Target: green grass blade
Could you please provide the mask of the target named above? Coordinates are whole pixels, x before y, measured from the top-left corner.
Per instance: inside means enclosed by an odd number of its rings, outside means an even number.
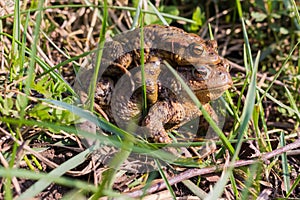
[[[171,194],[174,200],[175,198],[176,200],[176,196],[175,193],[172,188],[164,172],[163,171],[159,161],[156,159],[155,158],[155,162],[158,168],[158,170],[166,185],[168,190]]]
[[[245,24],[245,20],[242,18],[241,17],[242,23],[242,27],[244,39],[246,50],[247,59],[249,62],[250,70],[253,70],[253,60],[252,56],[251,49],[248,36],[247,31],[246,25]]]
[[[29,23],[30,17],[29,11],[26,16],[26,19],[24,25],[24,30],[22,36],[21,46],[20,57],[20,77],[23,77],[24,68],[25,58],[26,42],[26,35]],[[20,83],[20,86],[19,88],[21,91],[22,87],[22,83]]]
[[[263,106],[261,102],[259,102],[254,106],[253,115],[253,124],[255,131],[255,135],[258,141],[259,146],[262,151],[263,152],[267,152],[271,151],[271,150],[270,146],[267,145],[265,140],[266,136],[268,140],[269,139],[267,133],[265,137],[261,131],[259,121],[260,123],[259,119],[261,119],[261,122],[261,123],[265,123],[266,122],[262,120],[265,117],[260,115],[264,115],[264,112],[260,109],[263,109]],[[260,97],[258,90],[257,92],[256,90],[256,98],[259,99]]]
[[[238,12],[240,19],[244,20],[243,19],[243,13],[242,15],[243,11],[242,13],[242,8],[240,0],[236,0],[236,3]]]
[[[299,187],[300,179],[300,175],[298,175],[298,176],[295,180],[293,184],[288,192],[286,196],[288,198],[295,189],[298,185]]]
[[[105,41],[106,26],[108,15],[107,0],[104,0],[103,15],[102,26],[101,26],[99,46],[99,50],[97,53],[96,60],[96,64],[94,69],[94,73],[93,75],[91,84],[89,90],[89,97],[90,101],[89,110],[93,111],[94,107],[94,99],[96,87],[98,79],[98,76],[102,58]]]
[[[37,61],[33,58],[36,57],[37,51],[37,47],[39,39],[40,27],[41,27],[42,15],[44,0],[40,0],[38,5],[38,9],[36,18],[36,22],[34,30],[33,38],[33,42],[31,48],[31,56],[32,56],[30,60],[28,72],[28,77],[26,80],[25,94],[30,95],[30,89],[31,85],[34,80],[34,71],[36,62]]]
[[[0,168],[0,176],[3,177],[7,177],[14,176],[19,178],[30,179],[35,180],[46,179],[54,183],[55,183],[73,188],[81,189],[88,192],[95,192],[97,188],[92,184],[71,178],[59,176],[50,176],[46,173],[42,172],[36,173],[36,172],[24,169],[12,169]]]
[[[132,26],[130,30],[133,30],[138,27],[139,20],[142,10],[142,6],[143,0],[139,0],[139,2],[138,2],[136,7],[134,11],[135,11],[135,17],[134,15]]]
[[[237,132],[238,134],[238,143],[235,149],[236,149],[236,156],[235,154],[236,157],[241,147],[242,142],[241,142],[247,130],[248,126],[248,124],[252,116],[253,111],[255,103],[256,89],[257,80],[256,76],[259,62],[260,52],[258,52],[255,62],[254,68],[253,69],[249,86],[244,105],[245,105],[243,109],[241,119],[240,118],[241,123]]]
[[[19,50],[19,46],[17,42],[16,44],[16,41],[20,41],[20,32],[21,34],[20,28],[21,24],[20,19],[20,1],[15,1],[14,11],[14,15],[13,32],[12,50],[12,59],[18,59],[19,55],[18,56]]]
[[[157,16],[162,22],[164,25],[168,26],[169,25],[167,21],[166,21],[162,15],[152,3],[148,0],[148,3],[154,11]]]
[[[146,116],[147,109],[147,105],[146,82],[145,67],[145,63],[144,56],[145,58],[144,51],[144,17],[143,13],[140,13],[139,17],[140,25],[140,60],[141,66],[140,64],[141,69],[141,73],[142,87],[142,116]]]
[[[258,107],[260,114],[260,120],[262,124],[263,130],[265,134],[263,136],[262,131],[259,130],[258,132],[262,135],[259,135],[259,139],[263,145],[264,147],[262,148],[266,149],[266,152],[268,152],[272,151],[272,147],[269,136],[268,131],[267,120],[265,118],[265,114],[263,104],[262,102],[258,102],[259,108]],[[260,98],[259,92],[257,89],[257,97]]]
[[[285,86],[284,87],[284,88],[286,92],[288,98],[291,106],[295,112],[296,116],[298,120],[299,122],[300,120],[300,115],[298,107],[296,102],[293,96],[290,92],[288,88]]]
[[[212,24],[208,23],[208,27],[210,38],[210,40],[214,40],[214,36],[212,30],[211,25]]]
[[[24,27],[24,31],[22,37],[21,46],[19,62],[20,64],[20,72],[19,77],[23,77],[24,75],[24,71],[25,71],[24,67],[25,61],[26,55],[25,57],[26,41],[26,36],[27,30],[29,23],[30,17],[29,13],[27,13],[25,22]],[[21,119],[24,118],[25,114],[25,110],[26,110],[27,103],[21,108],[20,117]],[[23,89],[23,85],[21,81],[19,88],[21,90]],[[27,100],[25,99],[25,103]],[[27,97],[23,97],[25,98],[26,98]]]
[[[290,176],[287,156],[286,152],[285,152],[281,154],[282,166],[282,170],[284,183],[285,191],[289,191],[290,189]],[[280,146],[283,147],[286,145],[286,144],[283,131],[280,134]]]
[[[6,180],[3,181],[4,183],[5,199],[12,200],[10,199],[14,199],[13,198],[11,187],[11,184],[13,175],[11,175],[9,176],[6,177]]]
[[[181,182],[184,184],[192,193],[193,191],[193,194],[197,195],[200,199],[204,199],[207,195],[207,193],[200,188],[191,181],[189,180],[185,180]]]
[[[233,192],[235,197],[235,199],[239,199],[239,192],[237,186],[236,179],[232,173],[230,176],[230,180],[232,187]]]

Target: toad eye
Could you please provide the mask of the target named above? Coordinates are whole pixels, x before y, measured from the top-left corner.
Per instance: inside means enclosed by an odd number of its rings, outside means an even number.
[[[211,71],[210,70],[207,66],[195,66],[195,67],[192,72],[193,77],[198,80],[207,80],[209,77]]]
[[[198,44],[194,43],[190,45],[189,48],[190,52],[193,56],[197,56],[202,55],[202,54],[204,50],[204,49],[203,45]]]

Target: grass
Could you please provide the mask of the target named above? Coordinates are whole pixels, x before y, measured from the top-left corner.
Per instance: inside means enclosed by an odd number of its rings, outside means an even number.
[[[300,29],[299,4],[295,1],[244,1],[242,6],[240,1],[228,1],[227,5],[220,3],[199,4],[194,3],[154,5],[145,1],[131,2],[127,5],[108,5],[98,2],[99,5],[88,5],[83,1],[76,4],[64,3],[59,1],[54,5],[41,1],[31,2],[7,1],[0,1],[1,6],[6,5],[6,9],[0,8],[0,30],[0,107],[1,165],[0,169],[1,185],[0,199],[25,199],[44,196],[47,192],[50,199],[55,186],[59,187],[58,192],[61,197],[78,196],[95,199],[103,196],[125,198],[125,188],[130,197],[145,196],[158,192],[155,188],[165,185],[171,198],[182,196],[198,196],[204,199],[216,199],[220,197],[228,199],[256,199],[266,191],[271,199],[288,198],[300,198],[298,193],[300,177],[299,169],[300,77]],[[205,118],[220,138],[216,143],[216,150],[205,158],[195,154],[191,157],[178,158],[168,152],[161,150],[164,145],[147,142],[143,139],[135,137],[129,131],[123,130],[103,118],[93,110],[96,82],[93,82],[89,95],[90,105],[86,111],[78,102],[79,97],[72,86],[81,65],[98,44],[99,48],[93,80],[96,80],[102,57],[102,50],[108,35],[112,36],[138,25],[143,20],[145,25],[157,23],[178,26],[189,32],[195,32],[208,39],[209,35],[207,26],[211,26],[210,33],[218,41],[220,54],[232,62],[231,74],[235,85],[223,95],[227,116],[223,130],[216,126],[210,116],[202,110]],[[77,124],[84,119],[90,121],[103,130],[113,133],[112,137],[92,134],[78,129]],[[140,156],[147,155],[149,166],[156,167],[155,171],[145,171],[141,173],[133,173],[128,169],[136,166],[132,154]],[[112,146],[107,154],[111,159],[102,158],[104,166],[98,164],[89,157],[93,151],[104,145]],[[175,141],[167,147],[176,148],[190,146],[195,150],[205,142],[187,142]],[[100,141],[98,145],[85,149],[79,138]],[[91,171],[85,170],[89,162],[95,164]],[[135,186],[145,188],[134,192]],[[152,185],[154,181],[161,181],[159,185]],[[194,98],[195,103],[201,108],[198,100]],[[130,183],[132,187],[125,187],[125,183]],[[193,97],[193,93],[186,88],[187,92]]]

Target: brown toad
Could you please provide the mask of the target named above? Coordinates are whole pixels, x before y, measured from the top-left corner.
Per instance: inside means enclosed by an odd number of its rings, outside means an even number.
[[[201,114],[196,105],[191,101],[179,82],[174,77],[166,67],[163,62],[168,62],[178,73],[195,94],[201,103],[211,112],[209,101],[220,97],[232,84],[231,78],[226,69],[228,65],[226,61],[220,58],[217,52],[217,46],[215,41],[206,41],[194,34],[187,33],[180,29],[170,26],[150,25],[143,28],[144,36],[144,62],[145,86],[146,90],[145,95],[147,104],[143,105],[143,95],[141,88],[143,84],[141,76],[140,49],[140,29],[136,29],[114,37],[112,41],[106,42],[100,67],[99,78],[95,95],[95,101],[108,116],[108,118],[122,128],[144,135],[148,132],[150,138],[157,142],[161,142],[170,143],[171,141],[166,131],[174,129],[178,127]],[[86,92],[93,69],[91,69],[81,75],[81,81],[85,78],[82,91]],[[146,108],[146,112],[142,113],[143,107]]]

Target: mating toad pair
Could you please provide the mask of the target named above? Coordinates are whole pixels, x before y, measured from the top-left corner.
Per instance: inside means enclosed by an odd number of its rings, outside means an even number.
[[[143,28],[144,37],[142,38],[144,51],[144,69],[145,93],[142,90],[141,55],[140,51],[141,47],[140,29],[136,29],[119,35],[113,38],[113,40],[105,43],[101,63],[95,95],[95,102],[106,115],[108,119],[122,128],[132,131],[136,133],[141,132],[155,142],[168,143],[172,142],[166,131],[176,129],[185,123],[201,115],[201,112],[183,88],[181,83],[174,76],[166,66],[167,61],[190,88],[208,112],[212,112],[209,101],[214,100],[221,96],[225,90],[231,87],[232,83],[230,75],[227,71],[229,64],[218,55],[216,42],[211,40],[206,41],[195,34],[187,33],[180,29],[170,26],[150,25]],[[85,81],[89,84],[94,70],[91,69],[80,76],[81,82]],[[145,95],[147,104],[143,106],[143,93]],[[88,91],[86,85],[84,92]],[[147,109],[143,113],[143,108]],[[141,128],[139,131],[135,128]]]

